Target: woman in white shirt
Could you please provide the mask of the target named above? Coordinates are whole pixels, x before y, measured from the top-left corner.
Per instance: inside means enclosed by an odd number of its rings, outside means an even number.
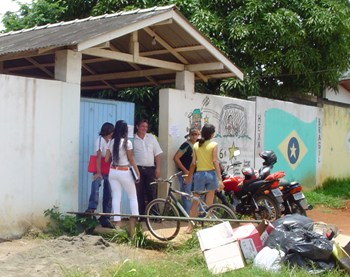
[[[107,150],[105,159],[108,161],[112,158],[111,168],[109,174],[109,178],[112,194],[112,209],[114,214],[120,214],[121,206],[122,188],[126,191],[129,201],[131,213],[133,215],[139,215],[135,182],[130,169],[130,164],[134,168],[139,179],[140,174],[136,165],[133,152],[133,147],[131,141],[127,139],[128,133],[128,127],[126,121],[120,120],[116,122],[112,139]],[[113,224],[116,226],[120,226],[121,216],[113,216]]]

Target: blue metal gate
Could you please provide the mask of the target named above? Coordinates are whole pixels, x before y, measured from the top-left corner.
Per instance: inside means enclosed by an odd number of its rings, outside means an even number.
[[[94,153],[94,144],[103,123],[108,122],[112,123],[114,125],[117,120],[125,120],[128,125],[134,126],[134,120],[135,104],[130,102],[124,102],[118,101],[81,98],[80,105],[80,138],[79,161],[79,211],[83,211],[87,209],[88,205],[88,201],[90,194],[92,178],[92,174],[87,172],[88,163],[90,155]],[[130,211],[126,195],[124,194],[122,198],[122,212],[127,213]],[[102,207],[102,188],[100,188],[100,198],[98,212],[102,212],[101,205]]]

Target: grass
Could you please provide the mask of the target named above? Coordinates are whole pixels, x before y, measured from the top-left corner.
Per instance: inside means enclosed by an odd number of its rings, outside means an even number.
[[[314,206],[316,205],[320,205],[331,208],[340,209],[345,207],[345,203],[350,199],[350,178],[340,179],[330,178],[324,182],[322,187],[309,192],[304,192],[308,203]]]
[[[180,244],[167,243],[160,243],[149,238],[144,234],[141,227],[137,225],[137,229],[133,238],[128,238],[126,234],[115,235],[108,239],[112,242],[119,243],[126,243],[130,246],[156,250],[167,254],[165,258],[154,260],[133,261],[127,260],[114,266],[110,266],[101,271],[99,276],[136,276],[149,277],[165,276],[184,277],[215,276],[224,277],[228,276],[243,277],[258,276],[265,277],[308,277],[315,276],[315,273],[310,273],[300,267],[292,267],[283,266],[279,272],[266,271],[255,267],[250,263],[243,268],[214,276],[208,269],[203,255],[200,249],[198,240],[195,233],[191,238]],[[340,208],[344,207],[346,201],[350,199],[350,179],[328,179],[323,185],[323,187],[310,192],[304,192],[309,204],[314,205],[321,205],[332,208]],[[321,276],[326,277],[335,277],[350,276],[349,273],[337,268],[322,273]],[[65,276],[74,277],[81,277],[90,276],[80,272],[65,272]]]
[[[207,277],[212,276],[227,277],[225,276],[246,277],[256,276],[263,277],[308,277],[315,276],[315,273],[310,273],[299,267],[291,267],[283,266],[279,272],[266,271],[255,267],[250,263],[243,268],[221,274],[213,275],[208,269],[204,257],[199,248],[199,243],[196,234],[175,249],[165,250],[168,255],[163,259],[139,262],[128,260],[113,266],[110,266],[101,271],[99,276],[103,277],[106,276],[124,276],[161,277],[165,276],[184,277]],[[327,277],[338,277],[345,276],[347,273],[339,269],[335,269],[330,271],[325,272],[320,276]],[[84,275],[65,275],[68,276],[86,276]]]

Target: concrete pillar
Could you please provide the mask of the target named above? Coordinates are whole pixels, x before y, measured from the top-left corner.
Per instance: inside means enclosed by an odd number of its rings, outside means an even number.
[[[81,79],[82,58],[82,54],[78,52],[75,52],[71,50],[62,50],[56,52],[55,59],[55,79],[58,80],[69,83],[76,84],[80,85]]]
[[[176,79],[175,88],[179,90],[185,90],[183,91],[194,93],[195,85],[194,73],[192,72],[187,71],[183,71],[181,72],[177,72],[176,75]]]
[[[161,177],[166,178],[169,173],[169,166],[173,164],[169,160],[171,153],[169,153],[169,116],[170,118],[169,109],[169,93],[170,93],[169,89],[161,89],[159,92],[159,142],[162,148],[163,152],[161,156]],[[158,197],[166,197],[167,193],[167,186],[163,184],[158,185]]]

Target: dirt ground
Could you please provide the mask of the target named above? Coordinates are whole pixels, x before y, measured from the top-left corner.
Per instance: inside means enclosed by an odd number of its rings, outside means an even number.
[[[338,229],[339,233],[350,236],[350,200],[343,209],[332,209],[320,206],[315,207],[313,210],[307,212],[308,217],[310,217],[315,222],[324,222],[328,224],[332,224],[336,226]]]
[[[9,277],[16,276],[32,276],[36,277],[49,276],[70,276],[79,270],[86,272],[86,276],[100,276],[98,272],[109,265],[122,262],[128,259],[140,262],[165,258],[166,254],[155,251],[146,250],[131,248],[124,245],[119,245],[111,244],[107,242],[99,236],[81,235],[76,237],[62,237],[50,240],[32,239],[22,239],[10,241],[0,241],[0,275]],[[308,216],[316,222],[322,222],[335,225],[342,234],[350,235],[350,201],[346,208],[341,210],[337,210],[326,208],[319,206],[308,212]],[[180,235],[177,239],[182,240],[189,236],[184,234],[184,230],[180,230]]]

